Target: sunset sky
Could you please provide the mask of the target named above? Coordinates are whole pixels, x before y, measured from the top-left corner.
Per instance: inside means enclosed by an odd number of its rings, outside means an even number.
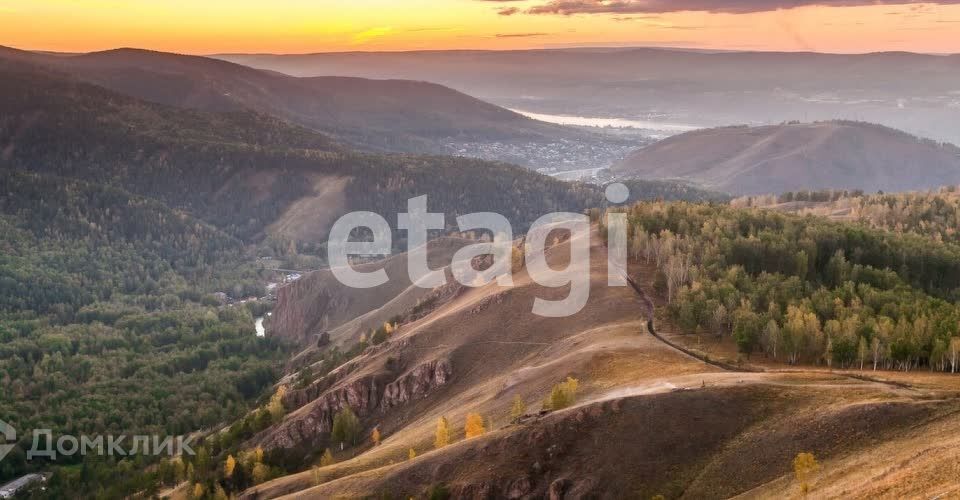
[[[482,49],[506,49],[636,45],[758,50],[805,50],[829,52],[858,52],[897,50],[938,53],[960,53],[960,0],[931,3],[888,2],[869,0],[347,0],[0,0],[0,44],[19,48],[77,52],[122,47],[136,47],[196,54],[237,52],[305,53],[310,52],[477,48]]]

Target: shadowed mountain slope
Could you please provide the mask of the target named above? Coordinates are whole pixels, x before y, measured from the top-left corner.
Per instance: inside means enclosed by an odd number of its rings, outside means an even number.
[[[632,153],[613,169],[617,174],[645,178],[671,178],[688,180],[716,190],[740,194],[775,193],[805,189],[853,189],[895,191],[928,188],[960,182],[960,148],[915,137],[883,126],[854,122],[824,122],[808,124],[789,124],[759,127],[728,127],[691,132],[667,139]]]
[[[598,203],[603,195],[594,187],[566,183],[510,165],[463,158],[353,153],[325,136],[282,120],[249,111],[209,112],[168,107],[118,95],[112,91],[74,79],[59,72],[14,60],[0,58],[0,168],[25,170],[118,185],[134,193],[160,200],[174,208],[183,209],[244,239],[264,237],[268,227],[287,239],[317,243],[322,241],[330,224],[346,211],[368,210],[389,216],[406,210],[407,199],[427,194],[430,209],[451,216],[478,211],[498,211],[521,228],[547,212],[561,210],[580,210]]]
[[[408,80],[376,80],[342,77],[324,77],[298,78],[274,72],[259,70],[216,59],[135,49],[120,49],[78,55],[58,56],[20,52],[6,48],[7,55],[64,70],[81,79],[139,99],[182,108],[221,112],[250,110],[273,115],[323,133],[365,150],[404,152],[442,152],[441,145],[453,141],[543,141],[586,136],[574,130],[536,121],[437,84]]]

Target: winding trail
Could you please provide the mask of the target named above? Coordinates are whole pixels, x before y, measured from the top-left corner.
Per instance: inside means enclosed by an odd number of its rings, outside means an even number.
[[[643,302],[644,313],[647,321],[647,329],[652,336],[669,347],[687,356],[698,360],[704,363],[726,371],[745,373],[764,373],[768,374],[791,373],[818,375],[824,375],[823,371],[800,369],[769,369],[737,366],[730,363],[712,359],[705,355],[697,352],[671,341],[658,333],[655,328],[654,303],[642,288],[630,276],[625,276],[628,283]],[[908,383],[880,379],[862,374],[855,374],[830,371],[832,375],[843,377],[858,381],[877,384],[897,390],[918,391]]]
[[[665,338],[657,332],[655,328],[654,305],[652,301],[637,283],[627,275],[626,280],[644,303],[643,307],[647,322],[647,328],[650,334],[658,340],[677,351],[687,356],[698,360],[709,365],[728,371],[750,373],[766,372],[766,370],[739,367],[722,361],[713,360],[706,356],[686,348]]]

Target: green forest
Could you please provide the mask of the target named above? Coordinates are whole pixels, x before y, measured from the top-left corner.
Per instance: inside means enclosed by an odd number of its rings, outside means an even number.
[[[254,334],[253,306],[223,307],[210,293],[222,289],[255,295],[263,291],[263,282],[240,241],[198,220],[153,201],[120,190],[67,179],[17,172],[5,172],[0,208],[2,234],[0,264],[0,418],[18,430],[19,445],[0,464],[0,481],[55,465],[52,487],[67,473],[71,495],[98,494],[93,474],[78,481],[71,474],[77,470],[115,473],[116,468],[132,470],[143,465],[144,457],[62,457],[52,465],[42,460],[25,461],[34,429],[51,429],[54,435],[184,435],[240,417],[273,385],[291,348]],[[134,490],[119,487],[108,496],[116,497]]]
[[[896,233],[853,222],[837,222],[818,217],[790,215],[772,211],[680,202],[676,203],[639,203],[627,209],[630,226],[629,255],[633,261],[656,269],[655,289],[665,298],[667,315],[686,333],[702,332],[731,336],[745,357],[760,352],[779,361],[842,367],[899,370],[924,369],[955,372],[960,358],[960,307],[955,303],[960,296],[960,245],[934,241],[913,232]]]

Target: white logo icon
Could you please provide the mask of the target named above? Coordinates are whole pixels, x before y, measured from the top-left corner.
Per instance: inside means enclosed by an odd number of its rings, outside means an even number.
[[[15,445],[16,437],[16,430],[4,421],[0,420],[0,434],[3,438],[2,442],[5,444],[0,444],[0,461],[2,461],[8,453],[12,450]]]

